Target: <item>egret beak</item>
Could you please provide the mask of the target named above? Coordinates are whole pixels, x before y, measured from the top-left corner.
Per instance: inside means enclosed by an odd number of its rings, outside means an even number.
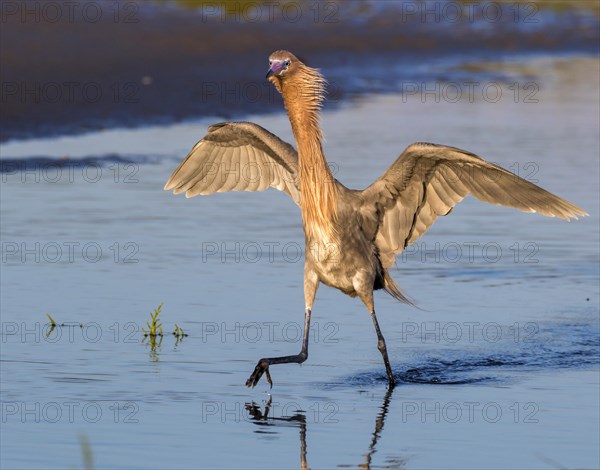
[[[278,75],[281,70],[283,70],[284,66],[284,65],[283,61],[273,61],[270,66],[265,78],[269,78],[272,75]]]

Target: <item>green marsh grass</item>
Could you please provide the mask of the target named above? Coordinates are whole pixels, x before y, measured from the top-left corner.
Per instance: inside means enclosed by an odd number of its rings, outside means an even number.
[[[154,311],[154,312],[150,314],[150,320],[151,321],[147,322],[148,330],[142,329],[144,336],[156,337],[158,336],[163,337],[163,332],[161,320],[158,318],[164,304],[165,303],[161,303]]]

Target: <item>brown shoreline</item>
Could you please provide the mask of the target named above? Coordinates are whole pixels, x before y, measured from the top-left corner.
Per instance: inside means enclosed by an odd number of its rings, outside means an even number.
[[[118,20],[105,2],[102,17],[93,23],[75,11],[70,19],[66,14],[58,21],[43,15],[2,14],[0,65],[2,88],[0,119],[0,141],[44,135],[78,133],[100,128],[178,121],[208,114],[231,118],[250,112],[267,112],[281,109],[280,99],[263,80],[266,56],[274,49],[283,48],[294,50],[310,63],[317,63],[331,79],[336,97],[373,90],[370,83],[378,83],[376,91],[392,91],[399,80],[413,78],[425,80],[426,76],[413,76],[410,65],[450,59],[457,62],[498,57],[504,54],[580,52],[598,53],[598,19],[595,15],[571,12],[540,16],[538,22],[532,25],[505,22],[483,23],[431,24],[416,17],[376,13],[362,18],[341,15],[326,21],[324,11],[318,21],[308,15],[301,22],[272,21],[250,22],[227,18],[210,19],[197,11],[141,2],[122,2]],[[133,14],[127,7],[134,4],[138,7]],[[41,2],[26,2],[33,8]],[[312,4],[299,2],[307,8]]]

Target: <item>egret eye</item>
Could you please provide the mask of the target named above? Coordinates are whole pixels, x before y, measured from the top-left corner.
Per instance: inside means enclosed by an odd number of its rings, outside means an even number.
[[[285,61],[285,65],[286,67],[289,66],[291,61],[288,59]]]
[[[272,65],[272,60],[269,60],[269,65]]]

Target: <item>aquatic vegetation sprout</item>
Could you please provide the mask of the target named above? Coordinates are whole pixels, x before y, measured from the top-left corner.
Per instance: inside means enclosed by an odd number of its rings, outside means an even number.
[[[173,335],[178,339],[180,339],[189,335],[185,333],[184,330],[175,323],[175,330],[173,331]]]
[[[148,331],[142,328],[145,337],[146,336],[154,337],[158,336],[163,337],[162,323],[158,318],[164,304],[165,303],[161,303],[154,311],[154,312],[150,314],[150,321],[146,323],[148,327]]]

